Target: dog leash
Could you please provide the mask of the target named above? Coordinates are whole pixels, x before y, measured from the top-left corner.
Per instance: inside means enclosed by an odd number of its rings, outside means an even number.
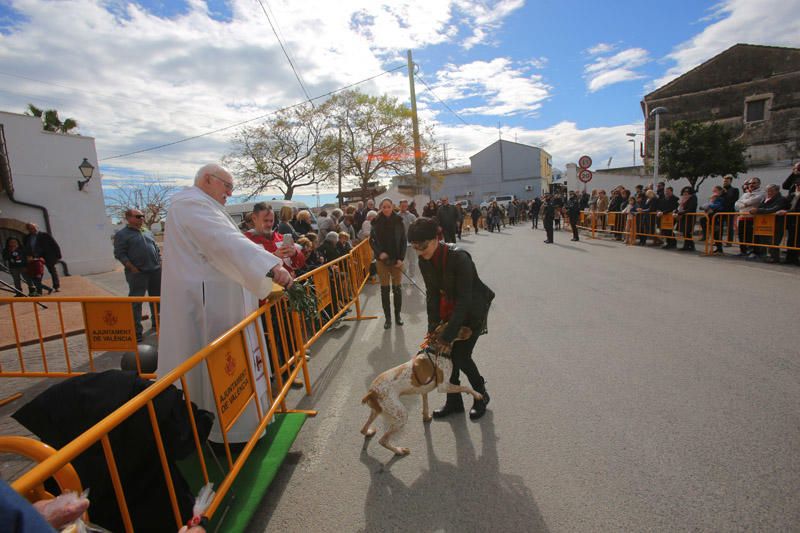
[[[437,377],[438,364],[439,354],[437,353],[435,362],[431,357],[430,350],[426,347],[418,352],[415,357],[421,354],[421,353],[425,353],[429,361],[433,367],[433,372],[431,378],[427,382],[423,383],[419,378],[414,367],[412,358],[412,375],[422,386],[426,386],[436,379],[436,384],[439,384]]]

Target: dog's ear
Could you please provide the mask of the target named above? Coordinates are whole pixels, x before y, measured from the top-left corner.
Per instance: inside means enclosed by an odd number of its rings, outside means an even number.
[[[460,327],[457,335],[456,340],[465,340],[471,337],[472,335],[472,329],[466,326],[461,326],[463,327]]]

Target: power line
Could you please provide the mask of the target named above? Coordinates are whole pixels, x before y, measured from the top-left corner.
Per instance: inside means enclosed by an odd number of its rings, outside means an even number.
[[[455,116],[463,123],[468,126],[474,128],[474,125],[468,123],[455,111],[445,102],[440,98],[436,94],[433,90],[417,72],[414,76],[427,88],[428,92]]]
[[[275,27],[262,1],[263,0],[257,0],[262,9],[263,12],[285,56],[291,67],[300,86],[308,101],[309,102],[313,102],[301,78],[299,73],[294,64]]]
[[[306,100],[281,108],[277,109],[265,114],[217,129],[171,142],[134,151],[103,158],[99,161],[106,161],[125,157],[171,146],[224,131],[251,122],[263,119],[267,117],[305,104]],[[377,78],[384,75],[407,67],[403,64],[375,75],[312,98],[309,98],[308,102],[324,98]]]

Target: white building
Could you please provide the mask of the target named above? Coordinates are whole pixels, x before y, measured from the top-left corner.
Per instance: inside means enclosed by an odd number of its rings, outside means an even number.
[[[0,241],[3,245],[9,236],[24,237],[26,222],[36,223],[42,231],[50,233],[60,245],[64,262],[70,274],[86,274],[110,271],[115,268],[111,238],[112,226],[106,214],[94,138],[43,131],[41,118],[0,111],[0,205]],[[78,167],[85,158],[96,168],[91,179],[80,191],[77,183],[83,178]]]

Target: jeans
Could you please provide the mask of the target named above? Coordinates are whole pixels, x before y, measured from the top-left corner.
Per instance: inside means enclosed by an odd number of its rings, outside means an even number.
[[[148,272],[138,272],[134,273],[127,270],[125,272],[126,280],[129,287],[129,296],[160,296],[161,276],[161,268]],[[132,303],[137,341],[141,341],[143,336],[143,328],[141,323],[142,311],[142,303]],[[156,324],[156,308],[155,303],[151,303],[150,306],[152,323]]]

